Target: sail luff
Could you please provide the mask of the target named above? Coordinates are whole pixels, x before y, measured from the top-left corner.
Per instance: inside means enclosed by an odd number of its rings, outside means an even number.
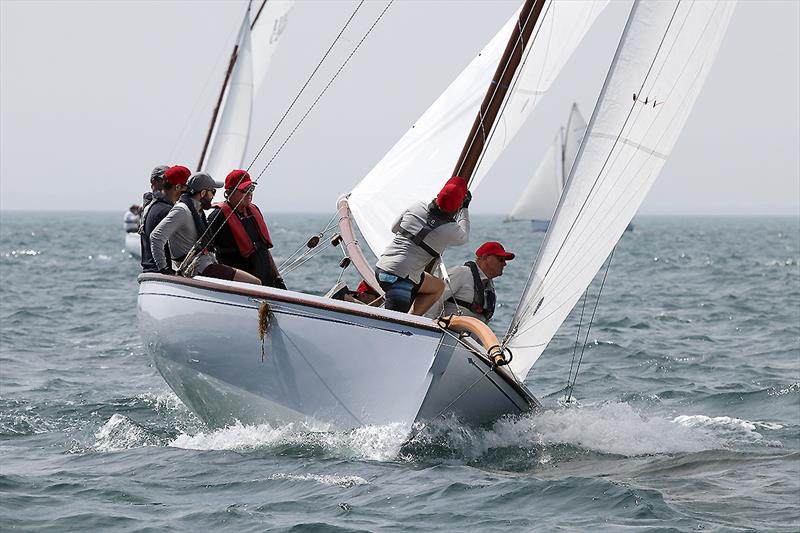
[[[198,172],[202,170],[203,166],[216,124],[223,101],[237,58],[239,47],[238,41],[234,46],[229,61],[225,76],[212,114],[207,132],[196,169]]]

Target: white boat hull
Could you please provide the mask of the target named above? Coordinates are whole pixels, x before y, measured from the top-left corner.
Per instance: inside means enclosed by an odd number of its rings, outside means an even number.
[[[141,239],[139,233],[135,233],[125,232],[125,251],[131,254],[134,258],[141,259]]]
[[[208,425],[222,427],[236,422],[281,424],[296,422],[328,429],[348,429],[362,426],[412,422],[452,414],[472,424],[486,423],[506,414],[518,414],[530,410],[537,402],[530,393],[503,371],[490,370],[486,359],[471,352],[466,345],[425,319],[370,307],[269,288],[204,278],[189,279],[150,274],[140,276],[138,307],[141,332],[162,376],[187,406]],[[271,308],[271,324],[264,342],[264,356],[258,334],[258,307],[266,300]],[[481,347],[467,339],[466,344],[482,352]]]

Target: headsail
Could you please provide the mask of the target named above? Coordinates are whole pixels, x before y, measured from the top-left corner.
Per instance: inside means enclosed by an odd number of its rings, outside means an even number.
[[[489,82],[519,16],[516,12],[500,31],[416,123],[352,191],[349,204],[360,230],[374,253],[379,256],[392,236],[390,229],[395,218],[413,202],[432,198],[450,174],[463,146],[465,132],[469,131]],[[582,0],[567,2],[547,0],[534,30],[533,42],[515,81],[494,133],[487,146],[471,185],[474,189],[520,128],[605,6],[607,1]]]
[[[707,2],[697,1],[657,2],[637,1],[634,5],[576,160],[505,342],[515,355],[510,366],[520,379],[524,378],[598,271],[631,220],[671,151],[711,67],[735,6],[733,1]]]

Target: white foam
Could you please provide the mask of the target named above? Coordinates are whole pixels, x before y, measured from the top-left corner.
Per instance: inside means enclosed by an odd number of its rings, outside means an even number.
[[[119,414],[115,414],[94,434],[96,441],[93,447],[95,450],[105,452],[122,450],[145,446],[154,446],[159,444],[158,439],[143,428],[124,416]]]
[[[326,485],[338,486],[345,488],[369,484],[369,482],[360,476],[349,475],[345,476],[333,475],[305,474],[297,474],[277,473],[269,476],[270,480],[292,480],[311,481]]]
[[[675,423],[691,428],[702,428],[710,431],[723,438],[729,446],[741,443],[757,443],[769,446],[783,446],[777,441],[765,440],[763,436],[757,429],[774,430],[783,429],[782,425],[776,423],[755,421],[755,422],[728,416],[710,417],[703,415],[682,415],[672,419]]]

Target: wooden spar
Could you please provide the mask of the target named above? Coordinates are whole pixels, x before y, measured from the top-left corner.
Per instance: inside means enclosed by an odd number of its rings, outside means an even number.
[[[470,183],[485,146],[518,68],[522,61],[525,51],[546,0],[526,0],[520,12],[518,24],[515,26],[480,108],[480,109],[452,175],[461,177]]]
[[[231,75],[237,59],[239,45],[237,41],[230,57],[228,66],[218,98],[214,109],[212,115],[207,134],[201,153],[196,170],[201,171],[210,142],[213,131],[216,124],[224,95],[229,83]],[[250,26],[251,31],[255,26],[268,0],[263,0]],[[250,8],[248,5],[248,13]]]

